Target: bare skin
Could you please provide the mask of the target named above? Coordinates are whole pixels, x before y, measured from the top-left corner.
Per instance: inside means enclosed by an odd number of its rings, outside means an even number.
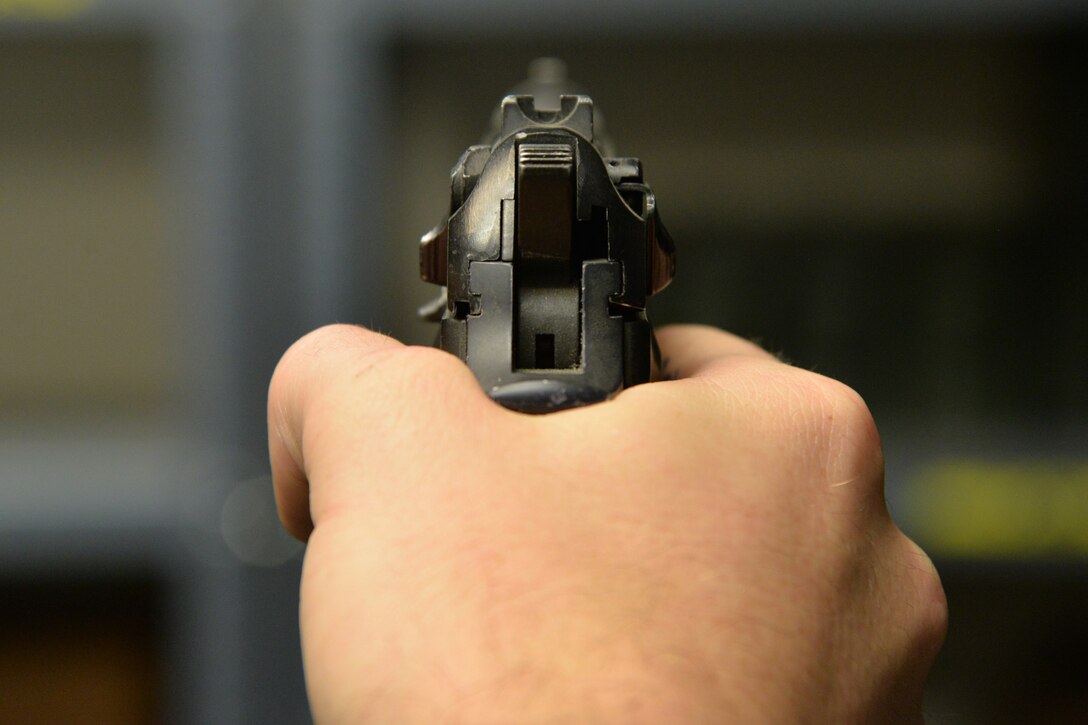
[[[518,415],[491,403],[463,363],[439,350],[411,347],[362,328],[335,325],[307,335],[287,352],[273,377],[269,403],[269,437],[275,492],[285,526],[307,542],[300,607],[305,670],[313,714],[319,723],[591,723],[736,722],[785,723],[920,722],[923,683],[944,636],[948,616],[941,584],[927,556],[897,529],[884,506],[882,456],[876,427],[861,397],[839,382],[783,364],[752,344],[711,327],[666,327],[658,337],[677,379],[633,387],[607,403],[545,416]]]

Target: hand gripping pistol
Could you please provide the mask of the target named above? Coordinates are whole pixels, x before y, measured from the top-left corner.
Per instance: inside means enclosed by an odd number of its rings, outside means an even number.
[[[602,119],[588,96],[570,92],[561,62],[543,58],[530,65],[530,78],[502,100],[485,143],[468,147],[451,171],[451,196],[449,216],[420,240],[421,279],[445,287],[438,300],[419,311],[422,317],[440,322],[437,345],[465,361],[492,399],[509,408],[528,413],[544,413],[606,400],[625,387],[649,381],[658,374],[659,353],[645,309],[647,297],[669,285],[675,270],[674,244],[659,218],[654,195],[644,181],[639,159],[615,156],[602,132]]]

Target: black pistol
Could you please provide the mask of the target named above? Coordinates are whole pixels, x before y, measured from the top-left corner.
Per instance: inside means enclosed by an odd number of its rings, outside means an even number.
[[[659,353],[646,312],[646,298],[669,285],[675,270],[675,246],[659,218],[653,193],[644,181],[639,159],[615,156],[602,132],[601,118],[588,96],[570,91],[561,61],[541,58],[531,64],[529,78],[504,98],[494,118],[492,132],[483,144],[470,146],[452,168],[449,217],[421,238],[420,259],[421,279],[445,287],[439,299],[419,311],[422,317],[440,322],[437,346],[465,360],[491,398],[509,408],[528,413],[544,413],[604,401],[625,387],[650,381],[657,375]]]

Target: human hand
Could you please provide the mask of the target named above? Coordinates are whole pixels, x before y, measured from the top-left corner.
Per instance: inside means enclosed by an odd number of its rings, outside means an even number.
[[[335,325],[309,334],[288,350],[272,379],[269,402],[270,453],[277,500],[285,526],[307,543],[300,611],[307,688],[317,722],[648,722],[920,722],[923,683],[944,635],[947,609],[939,580],[927,557],[895,527],[885,508],[881,446],[871,416],[856,392],[833,380],[783,364],[748,342],[711,328],[688,326],[660,329],[659,343],[679,379],[635,386],[607,403],[537,417],[513,413],[489,401],[464,363],[437,349],[410,347],[361,328]]]

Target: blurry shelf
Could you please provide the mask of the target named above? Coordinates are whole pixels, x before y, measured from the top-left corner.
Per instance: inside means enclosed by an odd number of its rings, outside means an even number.
[[[108,530],[164,526],[176,519],[179,486],[186,478],[179,469],[185,449],[179,434],[170,430],[143,430],[132,424],[99,423],[67,429],[48,428],[38,432],[7,430],[0,439],[0,460],[5,461],[0,481],[0,532],[95,529]]]
[[[1,430],[0,459],[5,461],[0,486],[0,572],[30,568],[62,568],[106,562],[150,563],[164,556],[219,566],[243,563],[274,567],[296,556],[300,547],[281,529],[271,494],[271,482],[267,474],[239,481],[229,472],[261,470],[263,464],[230,447],[202,448],[169,425],[140,426],[132,422],[101,421],[70,428],[47,427],[37,432]]]
[[[349,5],[337,0],[318,0],[313,4],[332,15],[337,11],[360,14],[372,25],[374,21],[410,33],[432,34],[463,40],[465,35],[506,32],[522,37],[562,33],[565,38],[594,38],[605,32],[615,34],[637,32],[705,34],[727,30],[790,30],[890,32],[897,33],[929,29],[964,28],[975,30],[1023,29],[1027,25],[1052,26],[1088,20],[1088,5],[1057,0],[1011,0],[997,4],[971,0],[913,3],[867,3],[850,0],[827,2],[777,0],[761,3],[723,3],[712,0],[683,0],[669,4],[667,11],[655,3],[632,4],[616,0],[588,3],[577,0],[560,0],[547,4],[513,3],[502,0],[469,0],[461,3],[444,0],[411,0]]]
[[[963,424],[933,431],[884,430],[889,507],[898,523],[934,558],[957,568],[986,570],[1011,576],[1046,571],[1060,571],[1075,563],[1080,571],[1088,560],[1088,431],[1076,426],[1050,432],[1041,424],[984,428],[978,425]]]
[[[560,0],[547,6],[495,0],[409,0],[272,2],[229,0],[0,0],[0,7],[61,8],[56,12],[21,13],[0,10],[0,40],[28,36],[45,46],[67,37],[130,33],[150,42],[155,110],[167,175],[182,190],[185,226],[176,237],[185,257],[178,273],[191,291],[178,330],[191,409],[181,421],[148,427],[93,419],[76,426],[0,429],[0,576],[151,567],[174,582],[177,673],[171,696],[183,722],[273,722],[305,719],[300,673],[283,672],[285,662],[297,662],[295,549],[280,544],[267,479],[247,478],[268,464],[244,456],[263,452],[265,371],[298,327],[373,313],[379,316],[392,303],[378,282],[389,275],[378,244],[360,245],[360,218],[371,240],[385,232],[381,194],[392,157],[387,124],[398,79],[390,62],[390,44],[431,45],[447,56],[477,44],[583,42],[600,49],[599,36],[612,36],[618,65],[629,70],[630,56],[648,51],[636,41],[656,37],[658,47],[718,35],[724,42],[745,33],[865,35],[872,38],[911,33],[1030,34],[1083,28],[1088,19],[1088,3],[1012,0],[996,4],[962,0],[945,3],[772,2],[756,4],[685,0],[666,5]],[[995,462],[1085,457],[1086,430],[1047,436],[1031,423],[1005,431],[960,426],[941,431],[896,429],[884,424],[890,505],[909,534],[923,531],[925,513],[908,509],[918,476],[949,461]],[[1065,563],[952,558],[950,567],[999,569],[1011,582]],[[191,440],[198,434],[230,445],[213,451]],[[705,59],[696,57],[686,66],[701,74]],[[655,91],[638,75],[640,96]],[[284,647],[284,657],[268,656],[272,646]],[[259,527],[241,513],[262,515]],[[272,177],[283,183],[270,193]]]
[[[576,0],[561,0],[548,4],[513,3],[502,0],[412,0],[346,4],[343,0],[313,0],[303,5],[317,17],[366,19],[370,31],[392,30],[452,37],[450,33],[510,31],[522,36],[562,32],[567,37],[598,37],[603,29],[611,33],[644,32],[678,32],[703,34],[722,30],[795,29],[887,31],[898,32],[956,27],[979,29],[1022,28],[1026,25],[1057,25],[1088,20],[1088,5],[1060,0],[1009,0],[998,4],[969,0],[915,3],[866,3],[850,0],[826,2],[778,0],[757,4],[716,2],[712,0],[678,0],[665,11],[657,4],[633,4],[615,0],[587,3]],[[240,19],[278,8],[262,8],[259,2],[216,0],[23,0],[0,4],[0,33],[15,31],[78,32],[130,28],[176,21],[183,16],[198,23]]]
[[[149,2],[145,0],[25,0],[21,2],[9,3],[0,2],[0,34],[73,34],[112,31],[138,30],[177,15],[176,8],[171,2]]]
[[[180,34],[194,29],[222,27],[241,17],[237,12],[247,6],[238,0],[16,0],[12,2],[0,1],[0,37],[19,34],[56,36],[160,30],[167,34]]]
[[[0,42],[12,57],[8,72],[25,70],[24,48],[50,61],[72,59],[71,49],[139,46],[138,84],[146,82],[148,93],[136,110],[147,115],[148,165],[163,179],[165,204],[151,213],[166,228],[165,243],[179,254],[167,257],[166,274],[151,272],[140,279],[159,286],[184,288],[183,309],[156,314],[156,321],[180,346],[169,355],[181,376],[168,385],[163,406],[141,406],[149,397],[138,393],[106,413],[97,410],[94,395],[76,406],[37,405],[32,423],[22,414],[40,397],[32,389],[3,413],[0,437],[0,582],[145,575],[163,584],[167,668],[164,722],[305,722],[307,708],[299,664],[297,625],[297,542],[289,542],[276,519],[267,478],[249,478],[268,469],[264,454],[247,458],[240,450],[264,435],[260,404],[241,399],[240,387],[267,375],[254,372],[280,340],[265,344],[238,300],[248,300],[241,269],[245,231],[242,222],[244,121],[256,116],[241,68],[249,48],[238,10],[264,11],[264,3],[229,0],[0,0]],[[118,105],[92,80],[79,86],[96,97],[83,106],[51,112],[47,118],[66,112],[80,122],[94,109],[114,111]],[[104,347],[135,336],[122,324],[91,342]],[[132,205],[111,198],[75,215],[129,210]],[[134,243],[148,237],[122,221],[113,226]],[[31,107],[41,98],[32,90],[16,97]],[[125,78],[110,67],[102,71],[110,83]],[[116,137],[126,142],[134,134],[127,124]],[[130,305],[147,304],[147,296],[132,294]],[[68,180],[63,158],[54,177]],[[82,359],[78,349],[67,353],[77,366]],[[39,325],[43,335],[58,335],[49,325]],[[14,7],[57,11],[13,12]],[[75,256],[53,255],[50,264]],[[110,254],[122,246],[105,243]],[[59,295],[40,295],[49,304]],[[52,220],[47,213],[27,217]],[[276,315],[266,326],[282,324]]]

